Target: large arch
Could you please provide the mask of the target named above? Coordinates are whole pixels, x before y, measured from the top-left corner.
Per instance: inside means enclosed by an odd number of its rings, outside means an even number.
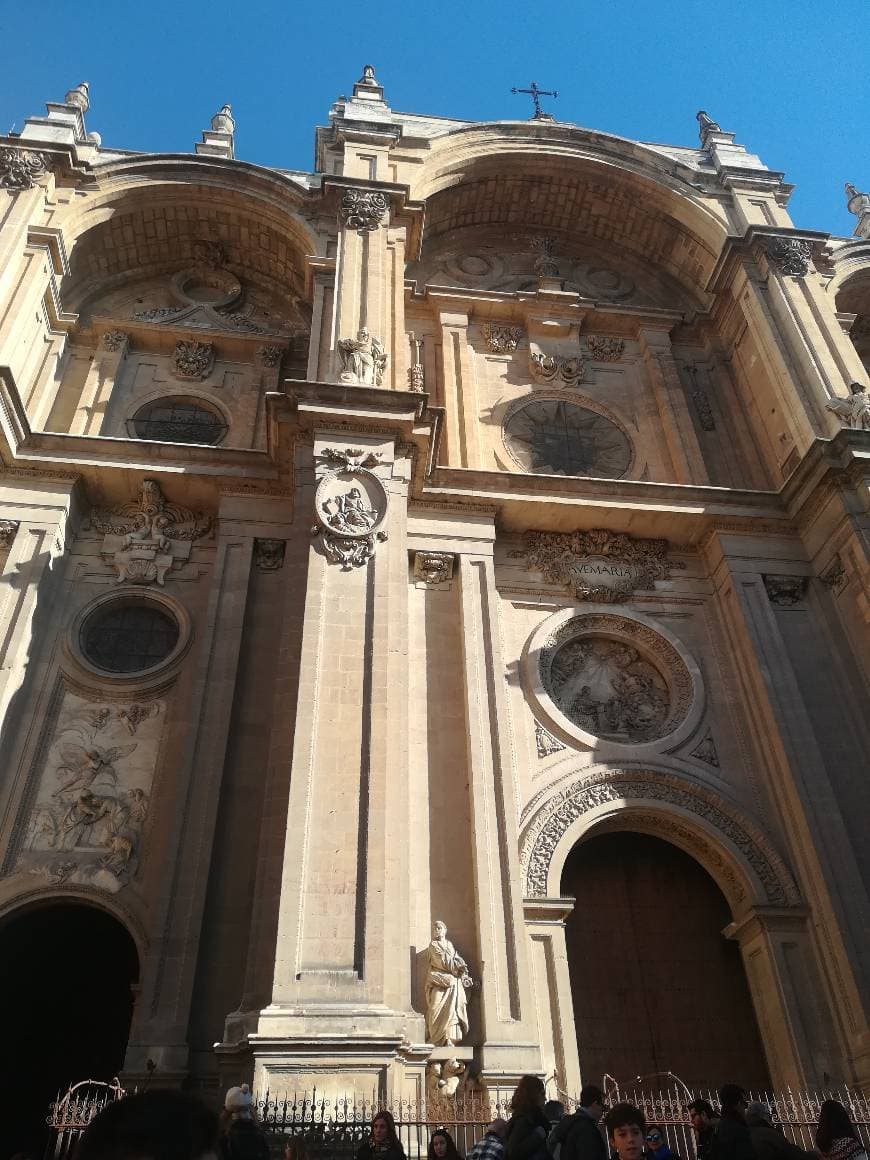
[[[564,863],[575,843],[589,833],[629,829],[662,836],[695,857],[719,885],[731,905],[735,919],[753,906],[800,906],[801,898],[793,878],[774,845],[733,801],[666,765],[648,762],[626,763],[617,768],[606,765],[593,766],[581,774],[571,771],[531,800],[526,810],[520,833],[520,858],[526,897],[557,897]]]
[[[9,1119],[3,1139],[7,1148],[36,1155],[45,1144],[45,1119],[51,1102],[73,1083],[89,1078],[108,1081],[121,1070],[130,1031],[142,953],[126,924],[109,907],[70,893],[43,894],[23,905],[7,908],[0,917],[0,987],[8,1000],[4,1025],[10,1044],[16,1045],[0,1062],[0,1079],[6,1091],[16,1091],[16,1115]]]

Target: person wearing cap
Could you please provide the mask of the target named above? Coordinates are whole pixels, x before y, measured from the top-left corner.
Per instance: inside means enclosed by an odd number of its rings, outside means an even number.
[[[680,1160],[679,1156],[671,1149],[664,1137],[663,1129],[655,1125],[647,1126],[645,1138],[646,1148],[646,1153],[648,1160]]]
[[[736,1084],[726,1084],[718,1091],[721,1110],[720,1122],[716,1130],[710,1153],[714,1160],[755,1160],[751,1137],[745,1117],[747,1102],[745,1088]]]
[[[579,1103],[576,1112],[561,1119],[550,1133],[547,1143],[548,1151],[553,1160],[607,1160],[607,1148],[598,1124],[606,1108],[602,1089],[594,1084],[587,1084],[581,1089]]]
[[[220,1153],[222,1160],[269,1160],[270,1150],[266,1137],[254,1120],[250,1087],[246,1084],[228,1089],[226,1094],[224,1111],[222,1121],[223,1130],[220,1141]]]
[[[696,1150],[697,1160],[711,1160],[713,1143],[719,1122],[719,1118],[713,1107],[706,1099],[697,1098],[686,1106],[692,1127],[696,1135]]]
[[[787,1139],[782,1131],[773,1125],[770,1110],[766,1104],[759,1102],[753,1102],[748,1105],[746,1112],[746,1121],[749,1128],[753,1150],[757,1160],[807,1160],[817,1154],[813,1151],[806,1151]]]

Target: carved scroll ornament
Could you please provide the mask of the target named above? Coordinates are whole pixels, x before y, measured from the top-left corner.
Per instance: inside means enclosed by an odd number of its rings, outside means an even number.
[[[31,189],[38,178],[44,176],[48,169],[48,160],[45,154],[36,151],[12,147],[0,147],[0,187],[15,192]]]
[[[797,278],[805,276],[809,271],[813,248],[811,243],[805,240],[785,237],[773,237],[768,242],[767,251],[768,257],[783,275]]]
[[[380,191],[351,189],[344,192],[339,207],[339,217],[348,229],[355,230],[362,233],[371,232],[378,228],[389,207],[389,197]]]

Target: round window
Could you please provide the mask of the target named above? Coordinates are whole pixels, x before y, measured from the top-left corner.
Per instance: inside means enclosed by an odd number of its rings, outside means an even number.
[[[170,656],[178,643],[180,631],[178,623],[164,608],[144,600],[118,600],[96,609],[85,619],[80,632],[80,643],[83,654],[92,665],[108,673],[126,674],[150,670]]]
[[[506,447],[519,466],[526,472],[613,478],[622,477],[630,466],[632,458],[631,444],[620,428],[601,414],[566,400],[555,398],[536,399],[518,409],[505,421],[503,437]]]
[[[217,444],[226,433],[227,426],[221,415],[198,400],[172,398],[157,400],[145,405],[134,415],[133,424],[136,437],[144,439],[195,444]]]

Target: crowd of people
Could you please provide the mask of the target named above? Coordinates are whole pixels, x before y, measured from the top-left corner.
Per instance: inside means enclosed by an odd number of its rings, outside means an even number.
[[[110,1105],[91,1122],[78,1144],[74,1160],[270,1160],[269,1139],[256,1120],[250,1089],[244,1085],[229,1090],[220,1118],[195,1097],[177,1091],[157,1091],[134,1095]],[[509,1119],[496,1118],[467,1153],[467,1160],[682,1160],[669,1146],[663,1126],[648,1124],[642,1110],[624,1101],[608,1107],[603,1090],[592,1083],[582,1089],[576,1110],[567,1115],[561,1102],[547,1101],[544,1083],[538,1076],[523,1076],[511,1099]],[[774,1123],[769,1107],[761,1102],[749,1103],[744,1089],[729,1083],[720,1090],[718,1111],[705,1099],[695,1099],[686,1108],[694,1134],[697,1160],[868,1160],[865,1149],[844,1105],[830,1098],[821,1105],[814,1149],[808,1151],[791,1142]],[[391,1113],[383,1109],[374,1115],[366,1138],[356,1151],[355,1160],[408,1160]],[[429,1139],[427,1160],[464,1160],[448,1129],[438,1126]],[[304,1138],[295,1134],[284,1142],[284,1160],[310,1160]]]

